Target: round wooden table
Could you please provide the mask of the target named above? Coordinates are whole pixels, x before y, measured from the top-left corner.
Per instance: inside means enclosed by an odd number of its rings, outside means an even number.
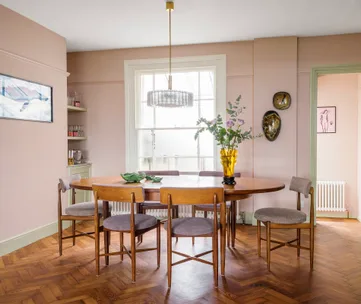
[[[182,175],[178,176],[163,176],[161,183],[154,183],[146,181],[142,184],[145,191],[145,199],[148,200],[159,201],[159,192],[161,187],[199,188],[204,187],[224,187],[225,201],[232,201],[232,207],[235,208],[236,201],[246,198],[253,194],[279,191],[286,187],[284,184],[276,180],[252,178],[243,177],[239,178],[235,178],[236,184],[231,186],[222,184],[223,177],[204,177],[193,175]],[[104,177],[94,177],[72,182],[70,186],[75,189],[79,189],[92,191],[92,184],[126,184],[121,176],[106,176]],[[226,219],[225,204],[222,204],[221,209],[221,274],[224,275],[225,269],[225,262],[226,232],[224,228],[225,227]],[[231,222],[235,233],[235,220],[236,212],[233,212],[233,217]],[[104,215],[108,215],[108,205],[107,202],[104,206]]]

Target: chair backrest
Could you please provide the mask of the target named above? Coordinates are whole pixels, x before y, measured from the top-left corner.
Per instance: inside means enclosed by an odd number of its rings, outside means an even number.
[[[295,177],[293,176],[291,180],[291,181],[289,189],[296,192],[304,194],[305,197],[307,198],[310,193],[312,182],[309,180],[305,178]]]
[[[175,170],[160,170],[154,171],[150,170],[152,171],[139,171],[139,173],[144,173],[148,175],[153,175],[170,176],[178,176],[180,175],[179,171]]]
[[[71,182],[76,181],[81,179],[81,178],[80,174],[75,174],[69,177],[59,178],[59,185],[62,192],[65,192],[70,189],[70,186]]]
[[[199,174],[199,176],[204,176],[219,177],[223,177],[223,172],[219,171],[200,171]],[[237,172],[238,173],[234,173],[234,177],[241,177],[241,173]]]
[[[160,202],[163,204],[188,205],[201,204],[216,204],[224,202],[224,187],[191,188],[187,188],[165,187],[161,187],[160,190]]]
[[[120,202],[139,203],[144,202],[144,192],[142,186],[128,186],[123,184],[121,185],[113,185],[93,184],[92,186],[95,200],[99,200],[112,201]]]

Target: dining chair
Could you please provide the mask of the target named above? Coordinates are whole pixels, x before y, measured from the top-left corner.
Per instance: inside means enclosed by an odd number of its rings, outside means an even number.
[[[310,250],[310,269],[313,270],[314,252],[314,189],[311,185],[311,181],[305,178],[293,177],[292,178],[289,189],[293,191],[297,192],[297,210],[285,208],[265,208],[259,209],[255,212],[254,216],[257,220],[258,255],[261,256],[261,241],[266,241],[267,255],[267,263],[268,269],[270,272],[271,251],[286,246],[297,248],[297,256],[300,257],[300,249]],[[296,239],[284,242],[277,240],[271,239],[271,229],[296,229],[297,233]],[[311,194],[310,203],[310,221],[306,223],[307,215],[301,211],[301,192],[306,198]],[[308,247],[301,246],[301,229],[309,229],[309,240],[310,246]],[[261,237],[261,222],[266,226],[266,239]],[[271,248],[271,243],[277,244],[275,247]],[[297,244],[291,244],[297,241]]]
[[[95,203],[93,202],[87,202],[75,203],[75,199],[76,191],[70,187],[71,182],[80,180],[81,178],[80,174],[76,174],[69,177],[59,178],[58,189],[58,232],[59,254],[61,257],[62,253],[62,242],[64,239],[73,238],[73,246],[75,245],[75,241],[76,237],[83,236],[87,236],[94,239],[94,231],[90,232],[83,232],[76,229],[76,221],[94,221]],[[63,237],[63,229],[62,222],[70,220],[72,224],[72,235]],[[68,191],[71,191],[71,201],[69,206],[65,208],[64,212],[63,214],[62,197],[62,192],[65,193]],[[99,202],[99,206],[98,211],[101,216],[103,211],[102,202]]]
[[[173,204],[180,205],[206,204],[214,207],[212,212],[217,213],[217,205],[224,203],[224,191],[223,187],[205,188],[178,188],[162,187],[160,190],[160,203],[167,205],[168,211],[168,220],[164,223],[164,227],[167,232],[167,257],[168,279],[168,287],[171,287],[172,277],[172,267],[179,264],[192,260],[208,264],[213,266],[214,280],[214,285],[218,287],[218,230],[220,226],[216,215],[212,220],[207,218],[191,217],[172,219],[172,208]],[[212,237],[212,250],[206,251],[192,256],[172,249],[172,237]],[[172,263],[172,253],[182,256],[186,258],[179,261]],[[199,258],[212,252],[212,262]]]
[[[100,254],[99,225],[99,218],[96,206],[95,216],[95,241],[96,263],[96,274],[99,275],[100,269],[100,256],[105,256],[105,265],[109,265],[109,256],[116,255],[120,255],[121,262],[123,259],[123,255],[126,254],[131,258],[132,278],[132,282],[136,282],[136,253],[154,250],[157,250],[157,266],[159,269],[160,263],[160,221],[153,216],[142,214],[135,214],[135,204],[140,203],[144,201],[144,189],[140,186],[108,185],[93,184],[94,201],[98,203],[98,200],[130,203],[131,214],[126,214],[116,215],[108,217],[103,220],[103,230],[105,235],[104,253]],[[153,229],[156,229],[156,248],[145,248],[137,249],[135,243],[135,238]],[[110,240],[106,235],[112,231],[116,231],[120,233],[120,250],[116,252],[109,252]],[[129,251],[125,246],[123,241],[124,233],[129,233],[131,243]]]
[[[230,242],[232,239],[232,246],[234,247],[236,233],[235,231],[236,227],[235,223],[236,219],[236,208],[231,207],[236,205],[231,202],[226,202],[226,209],[227,225],[226,229],[227,233],[227,246],[230,247]],[[204,211],[204,218],[207,218],[207,212],[213,212],[213,206],[209,205],[199,204],[201,205],[192,205],[192,216],[195,217],[197,211]],[[223,177],[223,172],[219,171],[200,171],[198,176],[211,177]],[[241,173],[235,173],[233,177],[241,177]],[[194,237],[191,242],[194,244]],[[218,207],[218,213],[219,211],[219,205]],[[234,221],[234,225],[232,224]]]

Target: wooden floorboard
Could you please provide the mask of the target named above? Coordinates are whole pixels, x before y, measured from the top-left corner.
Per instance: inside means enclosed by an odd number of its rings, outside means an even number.
[[[71,246],[71,239],[64,242],[63,257],[58,257],[58,244],[55,234],[0,258],[0,303],[90,303],[242,303],[251,304],[274,303],[315,303],[346,304],[361,303],[361,223],[355,220],[332,219],[319,221],[315,231],[315,263],[313,272],[309,272],[309,252],[303,251],[298,259],[294,248],[282,248],[272,252],[271,272],[267,272],[264,247],[261,258],[257,257],[256,238],[256,227],[248,226],[237,226],[236,248],[232,249],[227,248],[226,277],[219,277],[219,289],[214,289],[213,284],[212,266],[193,261],[173,267],[173,287],[168,291],[167,284],[166,255],[166,235],[162,227],[162,254],[161,267],[156,269],[156,251],[137,254],[137,283],[131,284],[131,270],[129,258],[125,255],[123,263],[117,256],[110,257],[110,266],[106,267],[101,259],[101,274],[97,278],[95,274],[94,251],[94,240],[84,237],[78,238],[76,246]],[[211,239],[199,238],[193,248],[190,239],[179,239],[179,243],[174,243],[174,249],[193,255],[211,248]],[[288,239],[296,235],[294,231],[281,230],[273,232],[273,236],[280,239]],[[146,233],[142,247],[155,245],[155,231]],[[113,233],[111,249],[118,250],[118,235]],[[308,231],[302,233],[303,243],[308,247]],[[125,237],[125,243],[129,245],[129,238]],[[174,254],[174,260],[179,258]]]

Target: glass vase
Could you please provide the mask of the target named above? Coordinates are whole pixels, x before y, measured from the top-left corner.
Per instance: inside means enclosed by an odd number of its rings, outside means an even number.
[[[223,173],[224,175],[223,180],[223,184],[232,185],[236,183],[234,179],[234,169],[236,164],[238,151],[237,149],[221,149],[220,153],[221,163],[223,167]]]

